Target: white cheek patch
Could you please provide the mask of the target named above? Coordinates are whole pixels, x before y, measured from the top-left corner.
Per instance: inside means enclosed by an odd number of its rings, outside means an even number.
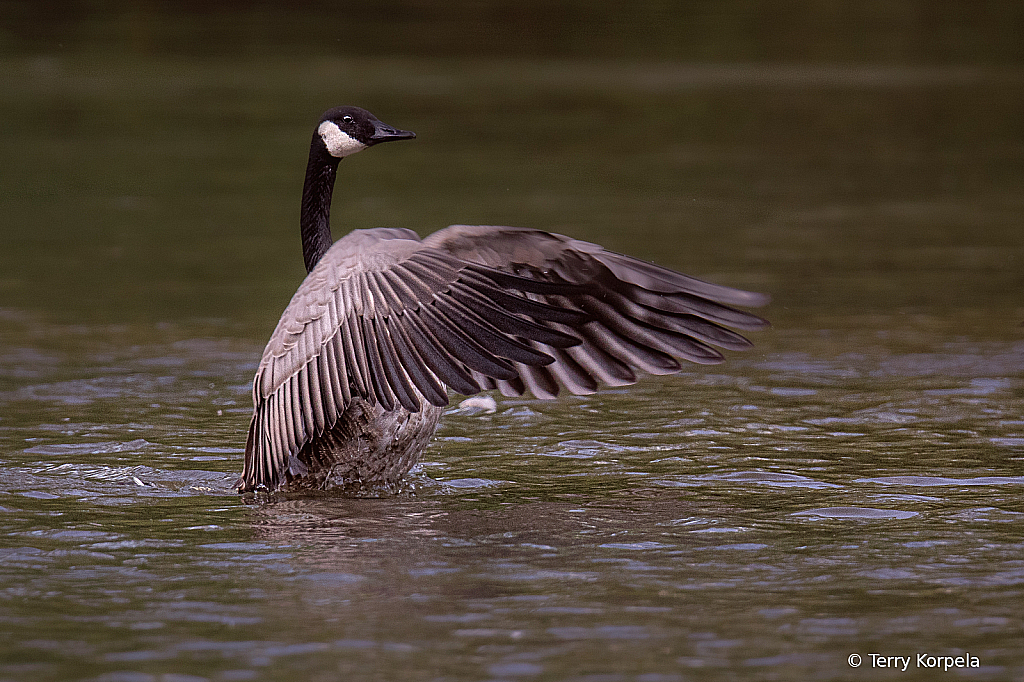
[[[343,158],[366,148],[366,145],[358,141],[343,131],[334,123],[330,121],[323,121],[318,128],[318,133],[321,137],[329,153],[336,158]]]

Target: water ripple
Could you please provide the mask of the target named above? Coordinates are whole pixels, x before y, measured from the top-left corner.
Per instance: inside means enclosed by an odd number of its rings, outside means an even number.
[[[866,508],[860,507],[832,507],[807,510],[793,513],[792,516],[807,516],[824,518],[878,520],[885,519],[907,519],[917,516],[918,512],[889,509]]]
[[[922,487],[953,486],[987,486],[1010,485],[1024,485],[1024,476],[984,476],[972,478],[949,478],[929,476],[892,476],[884,477],[858,479],[854,482],[863,483],[875,483],[883,485],[900,485]]]

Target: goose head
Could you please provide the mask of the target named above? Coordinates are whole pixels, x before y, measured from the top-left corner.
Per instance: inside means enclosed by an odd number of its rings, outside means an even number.
[[[414,132],[397,129],[382,122],[369,112],[358,107],[347,106],[329,109],[322,117],[317,129],[317,133],[327,152],[330,156],[340,159],[377,144],[389,141],[411,139],[416,137]]]

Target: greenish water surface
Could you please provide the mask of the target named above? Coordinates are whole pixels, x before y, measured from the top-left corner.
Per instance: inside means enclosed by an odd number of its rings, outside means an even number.
[[[359,51],[334,46],[338,15],[224,9],[210,14],[75,14],[49,25],[7,9],[0,64],[0,544],[0,680],[192,681],[197,680],[570,680],[578,682],[837,679],[1019,679],[1024,673],[1024,464],[1024,68],[996,23],[932,23],[957,61],[926,41],[907,47],[898,36],[934,35],[906,15],[877,14],[893,30],[870,33],[864,16],[830,49],[809,29],[827,15],[822,2],[788,36],[751,30],[752,3],[722,3],[720,15],[702,13],[684,48],[672,41],[687,17],[668,10],[614,32],[619,15],[576,16],[526,5],[530,12],[440,19],[410,3],[394,35],[379,45],[360,32]],[[251,406],[249,382],[266,339],[303,275],[297,227],[298,199],[311,129],[322,110],[341,103],[362,105],[419,138],[346,160],[340,168],[334,213],[335,235],[356,227],[403,226],[425,234],[451,223],[511,224],[560,231],[721,283],[771,293],[771,331],[752,334],[755,350],[622,389],[554,402],[500,399],[493,413],[454,405],[404,494],[382,500],[327,495],[254,503],[233,493]],[[476,36],[456,51],[424,37],[431,26]],[[537,28],[522,54],[511,48],[499,22]],[[916,655],[975,657],[978,667],[935,670]],[[871,654],[913,657],[906,673],[881,668]],[[309,45],[275,33],[275,16],[285,33],[316,25]],[[371,13],[355,27],[386,32],[389,19]]]

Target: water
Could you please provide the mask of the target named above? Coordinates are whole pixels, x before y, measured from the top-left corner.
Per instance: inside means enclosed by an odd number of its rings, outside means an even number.
[[[4,155],[0,270],[0,680],[523,680],[624,681],[962,678],[1005,681],[1023,677],[1024,309],[1024,194],[1024,74],[999,33],[964,33],[963,62],[944,62],[925,48],[905,61],[886,40],[877,59],[839,66],[872,48],[849,39],[821,58],[800,57],[812,34],[802,23],[790,49],[767,27],[730,53],[729,15],[696,23],[721,29],[675,48],[673,14],[645,47],[638,27],[558,44],[571,19],[544,15],[528,56],[511,56],[479,36],[455,58],[428,48],[414,18],[399,27],[411,48],[358,56],[278,38],[255,50],[272,20],[254,11],[233,34],[223,12],[201,24],[239,50],[188,43],[191,17],[73,17],[35,33],[12,21],[0,67]],[[757,347],[722,364],[555,403],[498,398],[494,409],[454,405],[404,493],[381,500],[306,495],[267,503],[234,494],[250,407],[249,383],[262,347],[303,273],[295,221],[308,138],[319,111],[338,103],[361,104],[420,138],[344,161],[339,178],[335,228],[394,225],[428,232],[453,222],[522,224],[573,234],[716,281],[771,293],[773,330],[752,334]],[[927,657],[967,655],[979,667],[936,671]],[[913,657],[905,673],[882,669],[871,654]],[[284,27],[326,27],[331,23],[289,13]]]

